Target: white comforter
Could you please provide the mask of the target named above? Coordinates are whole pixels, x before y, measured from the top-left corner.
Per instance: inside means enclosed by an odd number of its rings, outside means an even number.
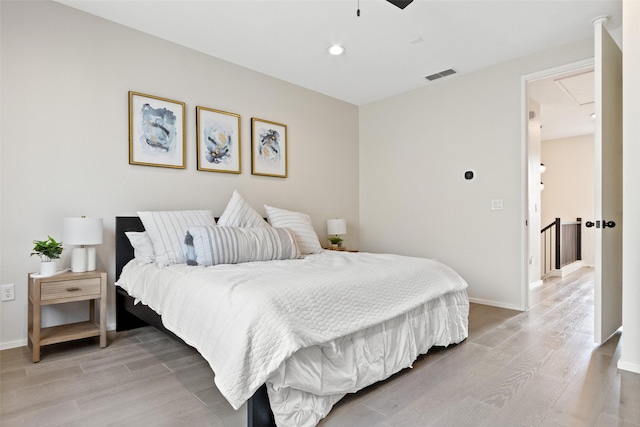
[[[151,264],[139,268],[134,260],[126,266],[117,284],[133,296],[160,314],[166,327],[198,350],[213,368],[217,387],[234,408],[239,408],[272,375],[276,375],[276,382],[282,382],[282,363],[297,350],[338,339],[420,309],[429,301],[466,289],[467,283],[449,267],[432,260],[392,255],[325,251],[321,254],[307,256],[303,259],[200,267],[173,265],[161,270]],[[466,337],[466,318],[463,330],[456,332],[456,343]],[[356,391],[349,386],[341,392]],[[329,394],[337,391],[330,386]]]

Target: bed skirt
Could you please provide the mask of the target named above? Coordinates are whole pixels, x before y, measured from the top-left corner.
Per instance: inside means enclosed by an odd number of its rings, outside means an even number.
[[[467,292],[465,290],[446,294],[402,315],[354,334],[319,345],[300,349],[284,362],[266,381],[270,404],[278,426],[290,426],[305,427],[314,426],[329,413],[334,404],[348,393],[352,393],[379,381],[383,380],[405,368],[410,367],[420,354],[425,354],[432,346],[446,346],[463,341],[468,335],[468,316],[469,306]]]

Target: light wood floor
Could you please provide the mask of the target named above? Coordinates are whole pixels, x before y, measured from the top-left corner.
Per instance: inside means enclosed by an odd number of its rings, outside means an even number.
[[[341,401],[320,425],[324,427],[394,426],[640,426],[640,375],[616,370],[620,347],[618,334],[601,346],[592,345],[593,303],[593,272],[589,269],[583,269],[567,277],[548,281],[533,293],[533,308],[526,313],[472,304],[470,316],[470,337],[462,344],[432,351],[417,361],[413,367]],[[109,347],[101,350],[93,339],[43,348],[42,362],[33,365],[26,347],[0,352],[1,380],[0,425],[7,426],[242,426],[246,425],[244,408],[236,412],[223,399],[212,383],[213,375],[205,361],[192,349],[173,341],[151,327],[123,333],[110,333]]]

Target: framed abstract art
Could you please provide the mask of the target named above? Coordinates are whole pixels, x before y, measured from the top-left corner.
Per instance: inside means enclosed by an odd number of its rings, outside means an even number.
[[[185,168],[185,103],[155,96],[129,91],[129,163],[139,165],[154,166],[172,168]]]
[[[196,109],[197,145],[197,170],[206,171],[241,174],[241,152],[240,148],[241,138],[240,115],[199,106]]]
[[[288,153],[287,140],[287,126],[283,124],[278,123],[256,118],[252,118],[252,175],[259,175],[286,178],[288,173],[287,157]]]

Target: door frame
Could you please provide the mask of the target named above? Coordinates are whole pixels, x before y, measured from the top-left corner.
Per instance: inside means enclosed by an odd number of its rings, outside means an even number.
[[[595,67],[595,57],[524,75],[521,78],[521,190],[521,261],[521,308],[524,312],[529,310],[529,258],[533,255],[539,258],[541,254],[530,254],[530,238],[540,238],[539,234],[539,230],[535,230],[537,234],[527,225],[529,222],[529,152],[528,133],[529,119],[529,112],[528,102],[529,96],[527,86],[528,82],[549,78],[561,74]]]

